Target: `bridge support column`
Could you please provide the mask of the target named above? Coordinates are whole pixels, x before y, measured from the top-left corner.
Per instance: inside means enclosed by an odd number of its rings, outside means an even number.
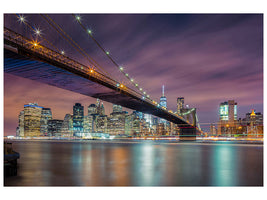
[[[186,127],[184,127],[180,128],[180,141],[195,141],[196,139],[196,127],[190,126]]]

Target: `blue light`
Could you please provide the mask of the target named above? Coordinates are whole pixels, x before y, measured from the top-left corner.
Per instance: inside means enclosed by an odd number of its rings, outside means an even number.
[[[118,83],[115,85],[118,87],[121,85]]]
[[[33,107],[42,108],[44,107],[33,105],[24,105],[24,107]]]

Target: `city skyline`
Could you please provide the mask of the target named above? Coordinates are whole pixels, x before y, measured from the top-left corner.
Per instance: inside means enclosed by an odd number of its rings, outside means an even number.
[[[36,102],[23,105],[25,110],[21,110],[18,119],[18,125],[16,131],[16,136],[22,137],[35,136],[53,136],[57,136],[70,137],[75,136],[82,137],[89,133],[105,133],[105,134],[130,136],[143,135],[157,136],[168,135],[178,135],[181,133],[175,128],[175,124],[171,125],[171,123],[158,117],[140,112],[136,111],[129,112],[124,110],[122,106],[114,104],[112,106],[112,110],[110,113],[106,113],[104,103],[98,99],[87,106],[79,103],[74,103],[72,113],[66,113],[63,119],[54,118],[51,109],[40,105]],[[242,136],[250,135],[252,130],[257,129],[256,133],[260,136],[263,134],[263,115],[259,112],[247,112],[246,115],[237,119],[237,103],[233,100],[229,100],[225,102],[220,103],[220,121],[210,124],[210,130],[202,130],[203,132],[197,134],[203,136],[209,136],[207,135],[220,136],[230,134],[229,130],[231,129],[231,136],[237,135]],[[183,107],[183,103],[180,105],[182,97],[181,96],[177,102],[178,109],[177,107],[177,113],[183,113],[187,112],[187,108]],[[118,123],[123,123],[123,127],[111,121],[118,120],[118,115],[121,120],[124,120]],[[135,123],[138,122],[138,127],[132,127],[132,123]],[[55,126],[57,130],[52,132],[51,126]],[[190,119],[185,116],[181,115],[185,119]],[[60,123],[58,127],[55,123]],[[167,132],[157,132],[160,130]],[[161,130],[162,125],[165,127]],[[35,121],[37,123],[31,123]],[[98,120],[97,116],[100,117]]]
[[[92,28],[94,36],[99,40],[124,67],[147,91],[158,103],[161,96],[161,86],[165,84],[165,92],[168,108],[175,111],[177,97],[185,97],[185,104],[196,108],[200,123],[213,123],[219,121],[219,103],[233,98],[238,104],[238,118],[254,109],[258,112],[263,112],[263,60],[262,51],[263,45],[262,26],[262,14],[209,15],[205,14],[194,15],[190,14],[148,15],[88,15],[82,14],[80,18]],[[27,102],[37,102],[41,105],[46,105],[52,109],[59,108],[58,113],[54,113],[57,117],[63,120],[66,107],[70,108],[76,101],[86,105],[95,102],[94,98],[85,96],[4,73],[4,114],[5,136],[15,130],[19,113],[19,107]],[[65,27],[70,30],[78,26],[69,15],[51,15],[54,19],[63,24],[69,22]],[[23,31],[22,24],[17,23],[15,15],[5,15],[5,24],[9,27],[16,26],[17,31]],[[94,49],[86,48],[104,64],[113,70],[112,65],[102,58],[98,58],[98,53]],[[48,34],[42,28],[43,21],[35,20],[44,34]],[[104,20],[108,18],[113,26],[108,26]],[[82,36],[79,42],[88,41],[86,37]],[[105,102],[107,110],[111,109],[111,104]],[[34,17],[28,15],[28,20]],[[73,33],[77,39],[77,33]],[[65,49],[66,53],[71,51]]]

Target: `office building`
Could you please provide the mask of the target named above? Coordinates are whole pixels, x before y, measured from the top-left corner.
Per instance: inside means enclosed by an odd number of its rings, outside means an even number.
[[[249,137],[258,137],[262,138],[263,136],[263,116],[261,112],[255,112],[253,109],[251,113],[246,113],[246,117],[242,119],[241,124],[242,130],[244,135],[246,135]]]
[[[18,136],[23,137],[24,137],[24,111],[21,111],[19,115],[19,124],[18,128],[19,126],[18,132]]]
[[[125,120],[127,112],[126,111],[122,111],[122,107],[114,104],[113,107],[113,111],[108,119],[107,128],[108,126],[108,132],[112,135],[125,134]]]
[[[73,136],[73,116],[70,114],[66,114],[63,121],[62,126],[62,128],[61,133],[63,137],[69,137]]]
[[[50,108],[43,108],[41,113],[40,128],[41,135],[47,135],[48,133],[48,120],[51,120],[52,118],[52,113]]]
[[[107,133],[107,116],[105,115],[97,115],[95,119],[95,132],[100,133]]]
[[[183,110],[184,108],[184,97],[178,97],[177,100],[177,114],[180,115],[181,115],[182,108]]]
[[[97,106],[94,104],[90,104],[88,107],[88,115],[95,114],[97,114]]]
[[[63,120],[53,119],[52,120],[48,120],[48,136],[53,136],[60,137],[62,133],[61,130],[62,132],[62,128]]]
[[[114,104],[113,105],[113,113],[120,112],[122,112],[122,106]]]
[[[42,110],[43,107],[37,105],[39,104],[36,103],[30,103],[26,105],[24,105],[24,136],[27,137],[33,137],[40,136],[41,132],[40,131],[40,125]]]
[[[73,132],[74,136],[78,136],[81,137],[83,133],[83,129],[84,115],[84,107],[79,103],[75,103],[75,105],[73,107]]]
[[[220,119],[218,125],[218,133],[219,135],[234,136],[232,135],[236,134],[237,124],[237,103],[233,100],[229,100],[226,102],[222,102],[220,105],[220,110],[219,108],[220,115]]]

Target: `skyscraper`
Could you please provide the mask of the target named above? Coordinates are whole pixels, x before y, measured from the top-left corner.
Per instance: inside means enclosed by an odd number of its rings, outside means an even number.
[[[70,137],[73,136],[73,116],[70,114],[66,114],[63,121],[61,133],[62,133],[62,136]]]
[[[105,114],[105,109],[102,101],[100,108],[100,112],[99,115],[104,116]]]
[[[113,105],[113,113],[118,112],[122,112],[122,106],[114,104]]]
[[[164,84],[162,87],[162,96],[160,98],[160,103],[159,103],[161,107],[167,108],[167,100],[164,93]],[[162,119],[158,120],[161,122],[159,123],[163,123],[166,129],[166,120]]]
[[[181,110],[184,109],[184,97],[178,97],[177,100],[177,114],[180,115],[181,115]]]
[[[75,105],[73,107],[73,130],[74,136],[79,136],[81,137],[83,132],[83,128],[84,108],[80,103],[75,103]]]
[[[167,108],[167,100],[164,94],[164,84],[162,87],[162,96],[160,98],[160,106],[163,107]]]
[[[63,120],[51,119],[53,120],[48,120],[48,135],[51,136],[57,136],[57,137],[61,136],[62,132],[62,128]]]
[[[27,137],[35,137],[40,135],[40,124],[42,109],[43,107],[37,105],[39,104],[36,103],[30,103],[26,105],[24,105],[24,136]]]
[[[231,136],[236,133],[236,129],[237,113],[237,103],[233,100],[229,100],[226,102],[222,102],[220,105],[220,119],[218,129],[218,135],[225,134],[229,136],[231,135]]]
[[[97,115],[95,120],[95,124],[96,132],[101,133],[107,133],[107,116],[105,115]]]
[[[90,104],[88,107],[88,115],[95,114],[97,114],[97,108],[95,104]]]
[[[237,119],[237,103],[233,101],[235,100],[230,100],[227,102],[222,102],[220,105],[220,120],[225,121],[229,121],[229,123],[233,123],[235,119],[236,121]]]
[[[52,113],[50,108],[43,108],[41,113],[40,126],[40,131],[42,135],[47,135],[48,131],[48,120],[51,120],[52,118]]]
[[[21,111],[19,115],[19,135],[20,137],[24,137],[24,111]]]
[[[126,111],[122,111],[122,107],[114,104],[113,107],[113,111],[108,119],[107,128],[108,126],[108,132],[111,134],[116,135],[121,134],[125,134],[125,118],[127,113]]]

